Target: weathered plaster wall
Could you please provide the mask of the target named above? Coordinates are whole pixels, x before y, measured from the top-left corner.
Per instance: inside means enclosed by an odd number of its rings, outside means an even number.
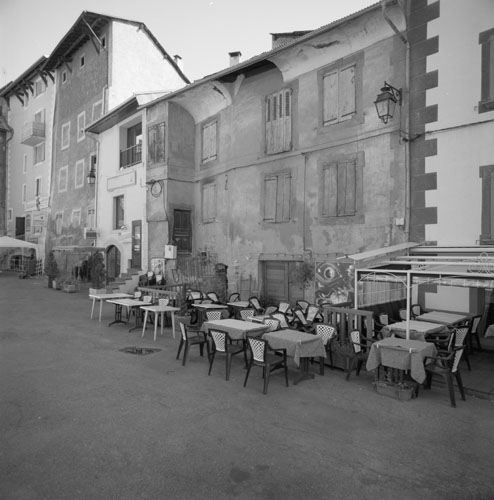
[[[111,70],[108,100],[110,110],[136,92],[163,90],[171,91],[183,87],[184,83],[175,70],[144,31],[133,25],[117,22],[112,22],[112,31]]]

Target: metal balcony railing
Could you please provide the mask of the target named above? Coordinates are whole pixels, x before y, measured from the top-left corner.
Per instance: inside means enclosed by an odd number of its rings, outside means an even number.
[[[45,140],[45,122],[31,122],[24,125],[22,130],[21,143],[27,145],[31,146],[35,146],[39,144]]]
[[[142,144],[138,144],[125,149],[120,151],[120,168],[126,168],[133,165],[142,162]]]

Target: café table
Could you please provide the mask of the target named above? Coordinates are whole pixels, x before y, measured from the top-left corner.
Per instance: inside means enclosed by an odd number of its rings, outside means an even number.
[[[228,309],[228,306],[224,304],[204,303],[206,304],[200,303],[195,303],[191,305],[198,310],[200,314],[200,316],[198,319],[198,323],[201,324],[204,320],[205,315],[206,311],[219,310]]]
[[[172,325],[172,330],[173,338],[175,338],[175,313],[181,309],[179,308],[167,305],[166,306],[160,305],[141,305],[140,307],[145,313],[143,324],[142,337],[144,337],[145,330],[146,330],[148,315],[149,312],[154,313],[154,341],[156,341],[158,317],[161,316],[161,335],[163,335],[164,316],[166,312],[170,312]]]
[[[232,340],[245,340],[247,335],[257,335],[263,333],[268,329],[268,325],[253,323],[236,319],[228,318],[228,319],[205,321],[203,324],[201,330],[207,332],[211,328],[217,328],[220,330],[228,332],[229,336]]]
[[[113,299],[130,298],[133,296],[126,293],[118,293],[114,293],[94,294],[89,295],[89,298],[92,299],[91,319],[93,318],[93,314],[96,300],[100,302],[99,318],[99,322],[101,322],[102,308],[103,302],[109,299]]]
[[[270,346],[274,349],[286,349],[288,356],[293,358],[296,365],[301,368],[300,376],[294,381],[294,385],[307,378],[313,379],[315,375],[309,372],[309,359],[313,357],[326,357],[326,351],[321,337],[301,331],[289,329],[283,329],[263,334],[263,339],[267,340]]]
[[[425,341],[428,335],[440,333],[448,333],[448,329],[445,325],[441,324],[423,321],[411,320],[409,321],[410,335],[410,340],[416,340]],[[407,321],[401,321],[384,326],[381,331],[382,337],[388,337],[393,336],[405,338],[407,329]]]
[[[374,342],[371,346],[366,365],[368,371],[376,370],[380,365],[404,371],[409,371],[411,377],[420,384],[424,382],[426,375],[424,364],[425,357],[434,356],[437,354],[437,349],[433,343],[416,340],[409,340],[396,337],[389,337],[382,340]]]
[[[135,326],[129,329],[129,332],[135,329],[140,328],[139,320],[140,316],[138,308],[143,305],[143,301],[135,299],[129,298],[121,298],[123,299],[107,300],[107,302],[115,305],[115,319],[108,326],[118,323],[128,324],[129,322],[130,314],[133,309],[135,309]],[[125,306],[127,313],[127,320],[122,320],[122,311]]]
[[[431,323],[437,323],[445,325],[454,326],[461,324],[469,320],[471,316],[464,314],[455,313],[440,311],[429,311],[414,318],[419,321],[423,321]]]
[[[234,317],[237,319],[241,318],[240,317],[240,310],[244,309],[253,308],[249,302],[247,301],[237,301],[235,302],[228,302],[227,305],[232,311],[233,309]]]

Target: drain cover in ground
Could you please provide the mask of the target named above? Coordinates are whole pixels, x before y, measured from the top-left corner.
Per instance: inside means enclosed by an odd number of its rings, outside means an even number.
[[[157,352],[158,352],[162,349],[139,347],[135,346],[133,347],[126,347],[122,349],[119,350],[122,352],[131,354],[142,355],[146,355],[151,354]]]

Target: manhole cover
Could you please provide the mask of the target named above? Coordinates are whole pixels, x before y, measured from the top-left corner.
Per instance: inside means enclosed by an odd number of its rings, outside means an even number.
[[[151,354],[157,352],[158,352],[162,349],[152,348],[148,348],[140,347],[134,346],[136,347],[126,347],[122,349],[120,349],[120,351],[125,353],[139,355],[146,355]]]

